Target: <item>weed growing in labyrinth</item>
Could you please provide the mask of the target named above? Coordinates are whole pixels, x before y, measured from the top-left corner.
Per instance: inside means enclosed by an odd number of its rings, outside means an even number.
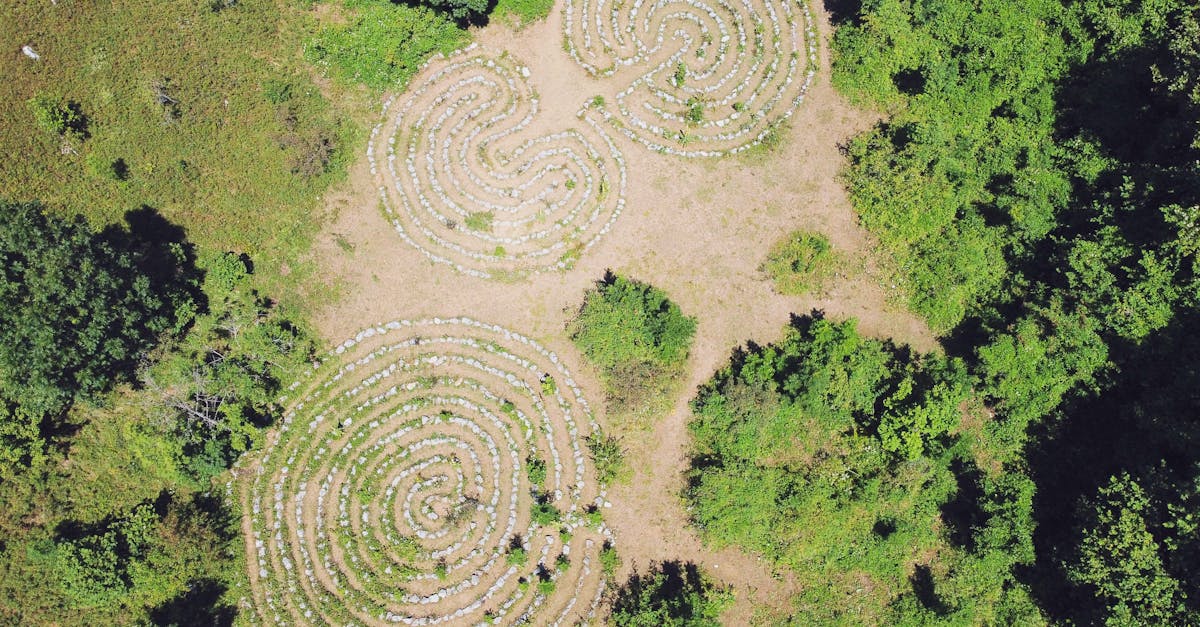
[[[475,231],[490,232],[493,227],[493,223],[495,216],[494,212],[488,211],[483,212],[473,212],[466,217],[464,223],[467,228]]]

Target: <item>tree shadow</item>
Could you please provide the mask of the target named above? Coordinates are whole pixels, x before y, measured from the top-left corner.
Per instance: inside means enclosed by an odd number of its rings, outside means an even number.
[[[928,565],[918,564],[910,576],[909,581],[913,593],[922,606],[931,611],[938,616],[944,616],[948,613],[948,609],[936,592],[932,571]]]
[[[957,489],[953,498],[941,505],[941,516],[947,527],[947,537],[954,545],[973,552],[976,547],[975,530],[986,521],[987,517],[981,505],[984,494],[982,483],[983,474],[973,460],[958,458],[951,460],[950,469],[955,478]]]
[[[674,620],[673,624],[683,624],[704,610],[697,603],[702,601],[711,588],[695,563],[671,560],[652,564],[645,572],[635,572],[620,586],[610,594],[613,612],[629,615],[636,615],[640,612],[651,610],[656,618]]]
[[[1200,462],[1200,364],[1200,313],[1190,311],[1140,344],[1115,345],[1113,351],[1118,373],[1110,387],[1100,394],[1066,403],[1057,418],[1037,427],[1026,451],[1030,473],[1037,486],[1034,504],[1036,562],[1020,574],[1030,585],[1039,604],[1053,619],[1084,624],[1103,622],[1106,606],[1091,590],[1074,584],[1064,566],[1075,558],[1080,530],[1079,507],[1113,476],[1123,473],[1145,478],[1161,471],[1189,477]],[[1190,606],[1197,607],[1200,582],[1187,573],[1172,572],[1184,584]]]
[[[228,588],[225,583],[208,578],[189,581],[186,590],[177,596],[150,610],[149,615],[153,625],[164,627],[227,627],[232,625],[237,615],[237,608],[225,602],[223,597]]]

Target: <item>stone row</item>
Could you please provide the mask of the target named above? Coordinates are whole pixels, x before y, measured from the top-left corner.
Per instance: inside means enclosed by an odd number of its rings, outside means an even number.
[[[249,621],[256,624],[389,624],[422,625],[532,621],[557,624],[583,620],[593,615],[605,582],[592,564],[612,533],[587,512],[604,502],[604,489],[597,484],[581,439],[597,427],[582,392],[556,355],[525,336],[465,317],[377,324],[338,346],[281,400],[289,408],[261,456],[239,471],[254,612]],[[547,529],[534,521],[531,508],[540,501],[556,509],[560,520]],[[532,458],[545,461],[545,477],[535,486],[527,465]],[[547,576],[555,583],[548,595],[536,582]],[[527,553],[524,560],[513,560],[514,543]],[[561,553],[569,564],[561,570],[553,566]]]

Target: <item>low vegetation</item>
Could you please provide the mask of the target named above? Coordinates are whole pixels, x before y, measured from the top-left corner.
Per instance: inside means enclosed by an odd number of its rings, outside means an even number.
[[[777,292],[786,295],[800,295],[813,292],[821,292],[828,288],[830,280],[837,276],[839,267],[843,262],[839,255],[832,249],[828,239],[821,234],[803,231],[797,231],[776,243],[768,253],[767,258],[761,268],[773,281]]]

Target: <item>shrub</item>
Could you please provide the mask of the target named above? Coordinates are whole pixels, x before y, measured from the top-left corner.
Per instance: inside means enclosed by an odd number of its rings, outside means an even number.
[[[831,248],[827,239],[819,234],[801,231],[797,231],[774,245],[761,268],[774,282],[776,291],[785,295],[799,295],[823,289],[830,278],[834,276],[840,261]]]
[[[538,526],[546,526],[555,524],[561,520],[561,514],[558,509],[548,502],[539,502],[534,504],[531,510],[531,518]]]
[[[28,104],[39,127],[46,131],[60,136],[81,139],[85,138],[87,134],[87,121],[77,103],[70,102],[60,97],[43,94],[38,94],[29,100]]]
[[[610,622],[617,627],[640,627],[651,625],[666,627],[720,627],[719,616],[733,599],[731,593],[717,588],[693,563],[667,562],[652,565],[646,574],[635,573],[614,594]]]
[[[540,486],[545,482],[547,474],[547,469],[545,461],[534,456],[530,456],[526,458],[526,467],[527,475],[531,483],[536,486]]]
[[[355,13],[346,24],[325,27],[306,47],[306,58],[330,68],[340,78],[379,90],[403,87],[429,56],[437,52],[448,54],[466,42],[468,36],[448,18],[424,7],[382,2],[359,2],[348,3]]]
[[[568,331],[572,340],[599,370],[604,383],[610,407],[617,410],[635,409],[655,396],[662,395],[682,370],[689,351],[696,324],[695,319],[685,316],[663,291],[646,284],[609,273],[585,295],[584,302],[575,318],[568,323]]]
[[[597,431],[587,437],[586,442],[593,464],[596,470],[598,481],[603,484],[608,484],[621,475],[625,468],[624,450],[615,436],[609,436]]]

